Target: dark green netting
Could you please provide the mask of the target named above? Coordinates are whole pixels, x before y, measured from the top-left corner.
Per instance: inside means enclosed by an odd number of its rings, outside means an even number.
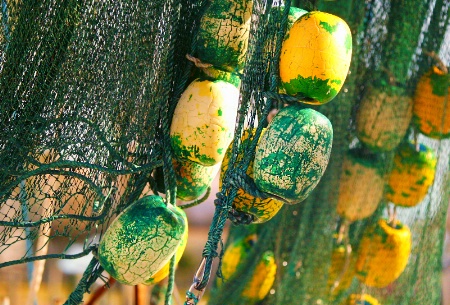
[[[339,15],[347,21],[353,30],[354,38],[352,63],[349,75],[342,91],[332,102],[318,109],[331,120],[335,131],[332,156],[326,172],[319,185],[306,201],[296,206],[285,206],[276,217],[268,223],[256,226],[261,238],[238,270],[236,276],[219,289],[213,290],[209,304],[249,304],[240,296],[244,287],[243,282],[249,281],[253,270],[266,249],[274,250],[277,255],[278,273],[272,292],[261,304],[339,304],[349,293],[369,293],[378,298],[382,304],[440,304],[441,283],[441,260],[445,218],[448,202],[448,140],[436,141],[417,134],[413,127],[409,127],[404,139],[413,139],[415,133],[419,141],[432,147],[439,157],[438,168],[432,188],[426,199],[417,208],[397,208],[397,217],[413,229],[413,252],[405,271],[395,284],[383,289],[369,288],[354,279],[352,287],[335,297],[330,297],[327,285],[334,234],[342,224],[342,220],[336,213],[335,208],[339,195],[340,174],[343,158],[349,147],[362,147],[364,155],[374,155],[381,160],[381,170],[386,173],[390,171],[394,151],[382,152],[372,152],[355,138],[355,118],[359,104],[370,84],[374,83],[383,90],[398,90],[399,94],[412,95],[419,77],[434,61],[425,53],[431,50],[440,50],[441,57],[448,53],[449,43],[444,34],[448,26],[448,4],[441,2],[415,2],[405,3],[401,1],[331,2],[316,2],[318,9]],[[363,229],[381,216],[387,217],[388,209],[392,209],[392,204],[383,200],[371,218],[351,224],[349,233],[354,252],[357,248]],[[248,228],[232,227],[230,240],[249,234]],[[299,3],[301,7],[306,7],[308,3]],[[394,122],[378,122],[387,125]]]
[[[449,139],[430,139],[400,112],[404,98],[413,96],[420,77],[437,63],[434,52],[449,66],[449,2],[444,0],[298,1],[275,2],[254,0],[247,54],[243,70],[233,72],[241,78],[239,105],[229,169],[223,175],[221,192],[214,195],[216,208],[203,254],[200,271],[187,296],[193,300],[204,292],[205,286],[216,271],[211,267],[231,242],[250,233],[257,232],[258,240],[230,280],[207,292],[210,304],[249,304],[241,295],[263,253],[268,250],[274,251],[277,267],[277,275],[271,291],[259,304],[340,304],[350,293],[370,293],[383,304],[439,304],[441,296],[441,262],[447,206],[449,201]],[[201,17],[210,2],[181,0],[163,1],[12,1],[3,0],[0,45],[0,254],[8,253],[12,259],[0,261],[0,268],[54,258],[69,259],[95,253],[96,245],[115,216],[136,199],[147,194],[162,194],[171,204],[176,202],[176,190],[169,134],[169,126],[180,95],[200,69],[186,55],[196,56],[196,35]],[[265,196],[245,174],[254,156],[257,141],[270,111],[296,102],[296,98],[279,93],[279,58],[287,24],[287,10],[290,6],[332,13],[344,19],[351,28],[353,41],[352,63],[344,86],[335,99],[323,106],[303,105],[317,110],[329,118],[334,130],[333,147],[330,161],[321,182],[306,200],[295,205],[285,205],[276,216],[266,223],[246,225],[252,217],[234,212],[232,203],[239,187],[261,197]],[[397,145],[409,140],[429,146],[437,155],[437,168],[433,183],[426,197],[417,207],[409,208],[395,207],[384,198],[371,216],[349,224],[335,211],[339,198],[343,164],[349,149],[357,149],[360,155],[377,159],[380,163],[378,170],[386,176],[391,170]],[[350,287],[336,296],[330,296],[327,284],[335,236],[340,229],[345,232],[347,241],[356,253],[364,230],[379,218],[392,216],[394,209],[398,219],[411,228],[413,243],[408,265],[397,281],[385,288],[370,288],[354,278]],[[397,131],[404,127],[388,151],[361,141],[358,119],[365,99],[374,91],[387,95],[379,109],[377,126],[368,124],[363,133],[387,129]],[[67,304],[78,304],[103,270],[94,257],[75,291],[68,298]],[[241,145],[239,140],[244,128],[257,128],[250,142]],[[67,249],[80,238],[85,241],[83,252],[68,255]],[[397,103],[392,118],[383,107],[393,98]],[[226,221],[233,222],[228,240],[221,239]],[[64,250],[49,253],[48,245],[54,242],[64,244]],[[172,272],[165,303],[170,303],[173,280]]]

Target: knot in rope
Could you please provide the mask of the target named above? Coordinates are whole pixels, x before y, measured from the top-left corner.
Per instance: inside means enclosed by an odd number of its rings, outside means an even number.
[[[204,257],[210,258],[214,258],[218,256],[218,252],[217,251],[213,249],[213,244],[212,246],[211,242],[207,241],[203,250],[202,255]]]
[[[186,303],[185,301],[184,305],[195,305],[199,302],[199,298],[192,292],[188,290],[186,293]]]
[[[218,208],[225,209],[227,208],[225,200],[225,196],[220,192],[219,192],[217,193],[216,194],[216,199],[214,199],[214,205]]]
[[[254,215],[249,214],[242,211],[237,210],[233,208],[229,211],[228,215],[228,219],[236,225],[248,225],[252,223],[255,219]]]

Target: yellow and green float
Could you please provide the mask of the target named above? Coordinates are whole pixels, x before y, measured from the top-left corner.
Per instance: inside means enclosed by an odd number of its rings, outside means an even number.
[[[262,254],[262,257],[255,269],[250,280],[246,285],[242,292],[241,296],[251,304],[255,303],[264,299],[269,292],[274,282],[277,269],[273,252],[267,251]],[[233,242],[226,249],[222,259],[222,275],[225,281],[231,278],[238,269],[240,264],[245,260],[253,245],[256,240],[256,235],[252,233],[252,235],[238,239]],[[221,280],[219,279],[217,284],[221,285]]]
[[[98,259],[102,268],[120,283],[130,285],[142,284],[150,279],[165,266],[177,250],[184,237],[187,228],[186,215],[180,208],[165,203],[163,198],[155,195],[143,197],[129,205],[113,220],[101,238],[98,249]]]
[[[317,11],[313,11],[303,15],[294,22],[283,42],[279,66],[281,83],[287,94],[305,97],[302,102],[313,104],[323,104],[332,100],[341,90],[349,70],[352,52],[352,35],[346,22],[337,16],[328,13]]]
[[[385,194],[386,199],[399,206],[411,207],[418,205],[425,197],[430,187],[433,183],[436,171],[436,167],[437,159],[433,150],[422,144],[418,145],[408,142],[400,145],[394,157],[394,164],[389,176]]]
[[[221,162],[227,149],[233,138],[239,98],[239,92],[236,86],[221,80],[214,80],[197,78],[186,88],[176,106],[170,128],[170,134],[171,142],[174,154],[177,159],[187,159],[204,166],[212,166]]]
[[[248,46],[248,39],[249,39],[253,1],[245,0],[215,0],[210,3],[201,19],[197,40],[196,56],[201,62],[210,64],[221,70],[232,72],[242,70],[245,63],[245,58]]]
[[[392,151],[398,146],[405,135],[410,124],[412,116],[412,98],[405,94],[403,89],[392,85],[384,87],[370,86],[365,93],[363,98],[357,109],[356,118],[356,134],[358,139],[373,151]]]
[[[360,242],[358,250],[358,256],[356,264],[356,275],[359,280],[367,286],[381,288],[387,286],[396,280],[403,272],[408,262],[411,250],[411,233],[409,227],[396,220],[389,222],[384,219],[380,219],[376,224],[367,228],[366,229]]]
[[[438,68],[440,67],[435,66],[420,78],[415,91],[413,110],[413,122],[420,132],[429,137],[437,139],[442,139],[450,137],[450,75],[446,67]]]
[[[189,160],[178,160],[173,157],[172,162],[175,174],[177,189],[177,198],[185,201],[189,201],[197,199],[210,187],[213,180],[219,171],[220,167],[219,163],[212,166],[204,166]]]

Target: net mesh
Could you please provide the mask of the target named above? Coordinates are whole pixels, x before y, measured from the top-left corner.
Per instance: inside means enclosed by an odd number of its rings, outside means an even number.
[[[449,2],[444,0],[362,1],[271,1],[256,0],[250,3],[252,10],[248,47],[243,71],[232,71],[241,78],[238,114],[228,169],[222,176],[222,189],[215,197],[216,208],[203,254],[206,264],[200,286],[205,286],[213,272],[212,263],[235,240],[256,231],[258,239],[232,278],[210,291],[209,304],[249,304],[241,294],[252,277],[252,272],[266,251],[273,251],[277,265],[277,275],[271,291],[259,304],[340,304],[350,293],[370,293],[383,304],[439,304],[441,296],[441,263],[447,206],[449,201],[449,140],[430,137],[420,132],[410,115],[410,97],[414,95],[422,75],[439,63],[436,55],[448,66],[450,50],[449,27]],[[0,40],[0,225],[0,258],[0,268],[53,258],[69,259],[86,255],[93,251],[111,221],[130,203],[147,194],[161,194],[174,204],[176,199],[176,186],[171,159],[173,155],[169,137],[169,128],[179,97],[200,70],[185,54],[197,57],[197,33],[201,17],[208,6],[208,1],[80,1],[3,1]],[[230,213],[239,187],[263,196],[251,182],[242,178],[254,157],[256,145],[269,112],[293,103],[292,98],[279,93],[279,60],[283,38],[288,26],[288,10],[290,6],[327,12],[340,16],[350,26],[353,38],[353,50],[350,71],[342,89],[334,100],[322,106],[304,105],[324,114],[331,121],[334,132],[332,155],[322,180],[306,200],[296,205],[284,205],[277,215],[266,223],[245,225]],[[343,168],[351,149],[364,158],[377,161],[377,170],[382,174],[384,191],[397,149],[405,141],[426,145],[434,151],[437,161],[433,182],[425,198],[415,207],[396,207],[383,195],[372,215],[349,223],[336,211],[340,198],[348,189],[342,190]],[[384,288],[371,288],[354,277],[348,289],[332,294],[328,283],[336,239],[343,236],[353,253],[357,252],[364,230],[380,218],[392,218],[395,212],[396,218],[410,227],[412,234],[412,252],[405,270],[394,283]],[[83,294],[103,269],[93,260],[76,291],[69,297],[68,304],[81,303]],[[385,134],[395,134],[389,150],[384,151],[376,145]],[[66,253],[71,245],[80,238],[86,242],[79,253]],[[229,218],[234,222],[228,238],[222,246],[223,227]],[[352,185],[350,189],[362,189],[364,194],[375,187],[368,180],[362,185]],[[240,142],[241,136],[247,128],[256,128],[248,142]],[[56,252],[51,252],[48,245],[54,241],[64,246]],[[449,111],[447,91],[442,112]],[[375,104],[364,113],[365,102]],[[162,169],[162,179],[155,173]]]

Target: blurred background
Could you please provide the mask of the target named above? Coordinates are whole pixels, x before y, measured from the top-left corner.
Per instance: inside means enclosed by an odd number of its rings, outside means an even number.
[[[185,300],[185,291],[190,287],[194,275],[200,262],[202,252],[206,242],[210,224],[214,213],[214,195],[218,190],[218,175],[212,184],[211,196],[206,202],[186,210],[189,222],[189,235],[186,250],[178,266],[175,281],[175,291],[173,305],[183,305]],[[44,305],[59,305],[66,301],[68,295],[73,291],[87,266],[92,256],[88,255],[82,258],[69,260],[51,259],[47,260],[42,283],[38,296],[39,304]],[[28,277],[30,273],[30,265],[22,264],[0,269],[0,305],[25,304],[29,290],[29,284]],[[135,290],[133,286],[127,286],[119,283],[115,283],[94,303],[99,305],[116,304],[135,305]],[[443,301],[442,305],[450,305],[450,217],[448,217],[446,235],[442,261]],[[151,291],[153,287],[141,285],[140,292],[144,304],[150,304]],[[91,294],[86,294],[84,300],[88,303],[95,291],[100,290],[105,284],[105,280],[98,279],[91,289]],[[210,281],[204,297],[199,304],[207,304],[210,288],[212,284],[217,264],[214,264],[212,281]],[[62,245],[58,245],[57,240],[53,240],[50,245],[52,253],[61,250]],[[0,261],[8,261],[8,253],[20,250],[9,249],[0,256]],[[73,244],[73,252],[78,254],[84,240],[80,239],[79,243]],[[227,223],[222,240],[226,240],[229,229],[230,223]]]

